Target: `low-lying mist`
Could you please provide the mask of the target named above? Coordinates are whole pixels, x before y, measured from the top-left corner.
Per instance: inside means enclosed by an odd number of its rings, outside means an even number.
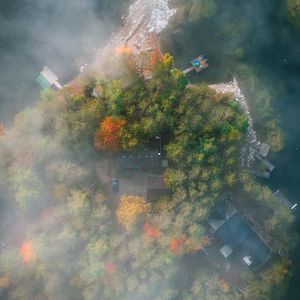
[[[12,119],[15,113],[34,103],[39,95],[39,87],[34,80],[45,65],[49,66],[58,76],[62,83],[67,83],[79,70],[79,66],[93,58],[95,48],[101,47],[112,33],[120,24],[121,16],[125,11],[126,1],[112,1],[82,0],[45,0],[41,1],[35,0],[21,0],[15,1],[5,0],[0,3],[0,66],[1,70],[0,77],[0,120],[7,122]]]

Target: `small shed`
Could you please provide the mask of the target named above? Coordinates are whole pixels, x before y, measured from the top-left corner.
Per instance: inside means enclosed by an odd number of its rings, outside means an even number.
[[[46,89],[51,87],[54,86],[58,89],[60,89],[63,87],[59,84],[58,79],[58,78],[54,73],[49,67],[45,66],[36,79],[36,80],[38,83],[42,88],[42,89]]]
[[[258,154],[263,157],[266,158],[269,152],[271,147],[269,147],[271,146],[265,143],[262,143],[259,150]]]
[[[41,74],[36,78],[37,83],[39,84],[42,89],[47,89],[51,87],[51,85],[49,81]]]
[[[52,85],[56,83],[54,82],[57,82],[58,78],[50,68],[46,66],[47,67],[44,67],[40,74]]]
[[[202,71],[208,67],[207,59],[203,56],[205,55],[201,55],[191,61],[192,66],[194,70],[198,73]]]
[[[192,66],[184,70],[183,73],[186,74],[194,70],[198,73],[199,73],[205,69],[209,66],[207,62],[207,59],[203,56],[205,55],[201,55],[191,61],[191,64]]]

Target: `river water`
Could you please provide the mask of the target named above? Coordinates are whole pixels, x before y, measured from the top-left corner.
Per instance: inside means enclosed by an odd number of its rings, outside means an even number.
[[[162,37],[162,48],[175,56],[177,65],[182,68],[188,67],[189,61],[201,52],[208,57],[210,66],[207,70],[199,75],[189,74],[190,81],[216,83],[230,81],[241,61],[256,68],[262,83],[271,87],[275,92],[271,104],[285,134],[286,146],[283,151],[271,156],[276,168],[267,184],[273,189],[281,188],[292,202],[299,202],[300,188],[300,66],[300,32],[295,31],[287,22],[282,5],[283,0],[228,0],[220,2],[216,16],[197,23],[183,23],[165,32]],[[65,1],[2,0],[0,6],[0,119],[8,123],[12,120],[15,113],[34,103],[39,96],[39,89],[34,80],[45,63],[55,71],[64,83],[78,72],[78,57],[85,56],[94,46],[99,47],[119,24],[108,25],[105,19],[97,18],[101,12],[97,15],[90,15],[91,10],[97,12],[95,1]],[[294,275],[285,299],[300,299],[300,289],[297,280],[300,276],[300,244],[293,256]],[[256,95],[246,92],[250,108]],[[300,210],[298,208],[296,225],[300,234]],[[110,16],[106,15],[106,20],[111,20]]]
[[[190,80],[194,82],[204,82],[214,83],[230,81],[241,63],[254,67],[262,84],[271,87],[272,93],[271,105],[274,111],[274,115],[279,120],[285,136],[286,142],[284,150],[270,156],[276,168],[267,183],[274,191],[279,188],[286,194],[291,201],[300,203],[300,83],[300,31],[296,31],[287,21],[282,0],[227,0],[220,2],[218,10],[214,17],[195,23],[185,22],[169,30],[162,36],[163,50],[171,52],[175,56],[178,67],[187,68],[190,60],[201,53],[205,54],[209,60],[210,67],[199,75],[194,74],[188,75]],[[294,275],[285,299],[300,299],[300,288],[298,283],[300,276],[300,244],[293,255],[293,271]],[[250,91],[245,91],[252,111],[255,112],[254,101],[257,94]],[[297,218],[296,226],[300,234],[300,209],[295,211]]]

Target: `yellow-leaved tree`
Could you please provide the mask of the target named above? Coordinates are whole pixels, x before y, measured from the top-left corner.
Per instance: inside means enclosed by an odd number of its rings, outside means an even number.
[[[120,200],[120,204],[118,209],[117,212],[117,217],[120,224],[124,225],[127,229],[137,221],[138,217],[144,215],[150,211],[151,207],[151,205],[144,200],[144,198],[137,196],[129,195],[131,196],[125,195],[123,195]]]

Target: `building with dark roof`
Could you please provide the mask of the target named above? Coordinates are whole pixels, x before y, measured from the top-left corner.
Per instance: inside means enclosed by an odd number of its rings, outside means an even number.
[[[162,176],[148,176],[147,179],[147,195],[146,197],[149,202],[153,202],[160,198],[171,195],[170,194],[170,189],[167,188],[165,184],[164,177]]]
[[[149,170],[166,168],[168,166],[168,162],[166,160],[162,159],[161,155],[155,151],[136,151],[134,152],[121,152],[117,154],[116,161],[119,168],[128,169],[138,169]]]
[[[215,236],[225,244],[220,250],[221,254],[228,259],[233,256],[237,257],[250,268],[258,268],[264,265],[270,257],[271,253],[271,249],[258,235],[239,212],[235,208],[227,198],[221,200],[217,207],[215,214],[208,222]]]

